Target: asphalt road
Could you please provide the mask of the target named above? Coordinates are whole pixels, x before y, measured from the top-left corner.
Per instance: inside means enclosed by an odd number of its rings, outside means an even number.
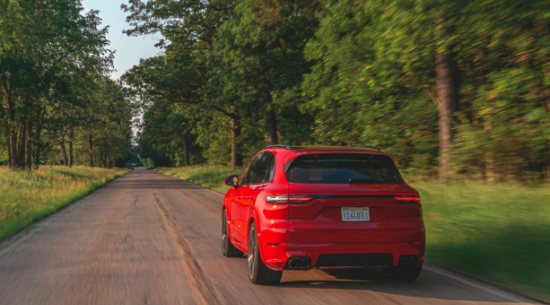
[[[484,283],[429,265],[415,283],[385,282],[377,269],[333,269],[285,272],[280,285],[271,287],[253,286],[247,279],[246,258],[223,258],[220,249],[220,211],[223,195],[185,181],[151,171],[138,170],[116,180],[74,204],[0,244],[0,304],[291,304],[535,304],[533,301]]]

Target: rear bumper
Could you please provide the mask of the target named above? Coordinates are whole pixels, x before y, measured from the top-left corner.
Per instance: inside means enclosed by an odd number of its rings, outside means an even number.
[[[418,257],[418,265],[424,261],[425,246],[425,242],[390,242],[388,243],[303,243],[298,244],[270,243],[261,243],[262,257],[265,265],[274,270],[282,270],[288,267],[288,260],[292,257],[311,258],[311,267],[336,266],[356,266],[360,265],[369,266],[375,266],[390,265],[397,266],[399,263],[399,258],[404,255]],[[366,260],[362,263],[359,261],[362,259]],[[323,255],[320,262],[319,257]]]

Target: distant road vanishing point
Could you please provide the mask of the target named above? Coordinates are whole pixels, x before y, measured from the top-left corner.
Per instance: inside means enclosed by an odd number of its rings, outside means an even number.
[[[0,244],[0,304],[255,304],[525,304],[537,304],[532,300],[428,264],[417,281],[410,283],[384,281],[380,272],[375,269],[315,269],[308,271],[285,271],[281,284],[277,286],[255,286],[248,281],[246,258],[224,258],[220,249],[221,207],[223,195],[182,180],[147,170],[135,170],[48,218],[43,220]]]

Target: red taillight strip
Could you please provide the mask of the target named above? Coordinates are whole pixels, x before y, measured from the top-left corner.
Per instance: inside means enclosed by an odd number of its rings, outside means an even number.
[[[292,196],[284,195],[269,195],[267,196],[266,197],[266,202],[269,203],[307,203],[313,200],[313,197]]]
[[[271,203],[288,203],[288,195],[268,195],[270,196],[266,196],[266,202]]]
[[[308,202],[312,200],[314,198],[310,197],[298,197],[290,196],[289,199],[289,201],[294,202]]]
[[[420,203],[421,198],[417,195],[413,195],[415,196],[395,196],[394,199],[401,203]]]
[[[420,203],[420,197],[417,195],[410,196],[404,195],[403,196],[397,195],[311,195],[299,196],[277,195],[267,195],[266,198],[266,202],[271,203],[308,203],[315,199],[330,198],[392,198],[403,204],[410,203]]]
[[[395,200],[402,201],[420,201],[420,198],[418,197],[394,197]]]

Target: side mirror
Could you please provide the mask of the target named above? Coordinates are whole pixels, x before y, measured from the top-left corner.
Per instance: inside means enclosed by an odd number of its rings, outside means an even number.
[[[224,181],[226,185],[230,186],[234,186],[236,188],[238,187],[239,181],[239,176],[237,175],[232,175],[227,177],[226,177]]]

